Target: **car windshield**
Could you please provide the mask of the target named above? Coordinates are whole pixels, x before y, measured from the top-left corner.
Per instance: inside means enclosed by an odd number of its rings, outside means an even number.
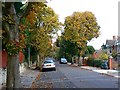
[[[61,58],[61,61],[68,61],[64,58]]]
[[[44,63],[54,63],[53,60],[45,60]]]

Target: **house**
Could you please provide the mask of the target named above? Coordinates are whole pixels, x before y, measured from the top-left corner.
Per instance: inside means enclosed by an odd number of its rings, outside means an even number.
[[[113,56],[112,65],[113,68],[118,68],[118,63],[120,60],[120,36],[117,37],[117,39],[114,35],[112,40],[106,40],[106,44],[104,44],[101,46],[103,51],[107,53],[108,55],[112,55]]]
[[[117,37],[117,39],[114,35],[112,40],[106,40],[106,44],[104,46],[104,44],[100,47],[102,47],[102,51],[103,50],[109,55],[111,55],[114,51],[114,53],[119,54],[120,52],[120,37]]]

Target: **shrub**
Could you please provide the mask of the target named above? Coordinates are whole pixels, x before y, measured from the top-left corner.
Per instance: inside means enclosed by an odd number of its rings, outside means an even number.
[[[104,52],[102,52],[99,56],[98,58],[102,60],[108,60],[109,55]]]
[[[88,66],[91,66],[100,67],[102,63],[102,60],[96,59],[98,60],[95,59],[91,56],[89,56],[87,61],[86,62]]]
[[[86,62],[88,66],[94,66],[94,58],[91,56],[89,56],[87,61]]]
[[[100,67],[102,63],[102,60],[94,60],[94,66],[96,67]]]
[[[112,57],[115,58],[117,57],[117,54],[114,50],[112,53]]]

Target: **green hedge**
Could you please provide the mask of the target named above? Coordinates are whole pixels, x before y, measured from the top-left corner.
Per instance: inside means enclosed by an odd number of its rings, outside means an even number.
[[[87,65],[89,66],[100,67],[102,63],[102,60],[97,60],[91,59],[93,60],[89,59],[87,61]]]

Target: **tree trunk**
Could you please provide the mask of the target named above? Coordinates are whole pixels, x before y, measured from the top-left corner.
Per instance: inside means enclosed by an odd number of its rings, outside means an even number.
[[[78,66],[80,66],[80,55],[78,58]]]
[[[6,87],[9,88],[13,88],[13,83],[14,85],[13,81],[14,82],[13,69],[14,71],[13,67],[14,69],[13,64],[14,66],[14,60],[15,56],[8,56],[7,69],[7,76]]]
[[[40,60],[39,62],[40,58],[39,60],[39,54],[37,54],[37,58],[36,67],[39,68],[39,66]]]
[[[28,65],[30,69],[31,65],[30,56],[30,47],[28,47],[28,63],[30,65]]]
[[[19,65],[18,55],[9,55],[8,57],[7,70],[7,85],[6,83],[8,89],[9,88],[19,88],[20,80],[19,76],[20,78]]]
[[[42,59],[41,57],[39,63],[40,71],[42,71]]]
[[[80,66],[80,53],[78,56],[78,66]]]
[[[20,86],[20,79],[19,64],[19,55],[17,54],[15,55],[8,55],[7,70],[7,76],[6,87],[7,89],[12,88],[12,89],[15,88],[19,88]],[[10,22],[8,26],[7,24],[8,28],[9,34],[10,35],[9,40],[10,41],[20,40],[18,39],[18,35],[19,33],[18,26],[20,18],[19,19],[16,15],[15,7],[14,6],[14,2],[9,2],[11,3],[6,2],[6,9],[8,10],[7,15],[8,15],[12,16],[14,21],[15,21],[14,24],[10,24]],[[8,8],[7,6],[8,4]]]
[[[15,63],[14,68],[14,88],[19,88],[20,86],[20,77],[19,64],[19,55],[16,55],[16,59],[17,58],[15,62],[14,60],[14,65]]]
[[[39,60],[40,64],[39,62],[40,71],[42,71],[42,65],[44,58],[42,57],[40,57],[40,62]]]

